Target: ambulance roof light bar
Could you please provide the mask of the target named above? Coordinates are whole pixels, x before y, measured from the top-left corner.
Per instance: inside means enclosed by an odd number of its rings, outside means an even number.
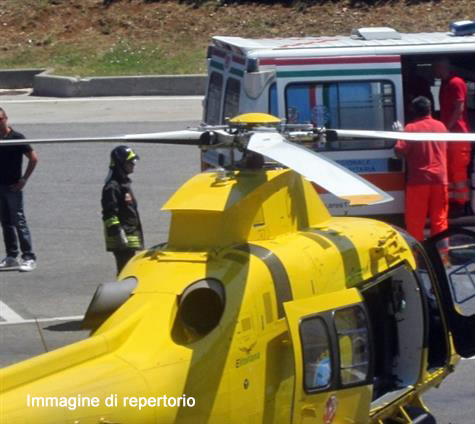
[[[474,35],[475,33],[475,21],[465,20],[463,21],[458,21],[450,23],[449,27],[451,32],[454,36],[463,36]]]
[[[401,34],[394,29],[389,27],[363,27],[365,28],[353,29],[351,36],[356,39],[369,40],[379,40],[398,39],[402,38]]]

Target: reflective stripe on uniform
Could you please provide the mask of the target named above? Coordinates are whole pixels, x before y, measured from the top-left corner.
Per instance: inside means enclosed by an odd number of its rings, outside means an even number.
[[[105,238],[106,246],[107,249],[115,249],[123,247],[119,244],[117,237],[111,236],[107,236],[106,234]],[[142,243],[139,236],[128,236],[127,234],[127,247],[132,248],[142,248]]]
[[[464,189],[468,187],[468,180],[464,180],[466,181],[458,181],[449,183],[449,188],[455,189],[455,190],[459,189]]]
[[[455,202],[463,204],[469,201],[470,199],[469,180],[465,180],[463,181],[457,181],[449,183],[449,200],[455,201]]]
[[[453,199],[464,200],[468,201],[469,199],[469,195],[468,191],[466,192],[450,192],[449,195],[449,199]]]
[[[127,235],[128,245],[128,247],[141,247],[141,244],[140,237],[135,235]]]
[[[120,223],[120,222],[117,216],[113,216],[104,221],[104,224],[106,228],[108,228],[114,225],[119,225]]]

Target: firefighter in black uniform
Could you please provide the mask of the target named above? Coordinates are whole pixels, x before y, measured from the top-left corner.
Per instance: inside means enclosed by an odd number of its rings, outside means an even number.
[[[129,146],[118,146],[112,150],[111,155],[110,169],[102,191],[102,211],[106,246],[106,250],[110,251],[114,254],[116,261],[118,274],[137,250],[143,249],[144,244],[142,228],[138,212],[136,200],[131,189],[131,181],[128,175],[133,173],[135,164],[139,157]]]

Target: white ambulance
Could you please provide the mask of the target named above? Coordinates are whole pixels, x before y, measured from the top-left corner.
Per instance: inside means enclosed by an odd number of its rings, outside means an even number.
[[[407,122],[410,118],[409,103],[417,94],[432,97],[435,111],[439,109],[438,88],[441,82],[434,79],[431,64],[442,56],[449,58],[457,74],[466,80],[469,91],[469,112],[472,128],[475,129],[475,23],[465,22],[446,33],[400,33],[390,28],[362,28],[347,36],[266,39],[247,39],[236,37],[214,37],[208,51],[208,79],[203,120],[208,124],[223,124],[226,119],[245,112],[265,112],[280,117],[288,123],[311,123],[329,128],[352,129],[390,130],[394,121]],[[404,163],[394,157],[393,142],[384,140],[358,140],[328,143],[322,148],[326,155],[363,176],[392,195],[396,201],[379,205],[351,208],[342,200],[323,192],[323,198],[333,215],[369,215],[400,223],[404,209]],[[456,33],[468,28],[462,35]]]

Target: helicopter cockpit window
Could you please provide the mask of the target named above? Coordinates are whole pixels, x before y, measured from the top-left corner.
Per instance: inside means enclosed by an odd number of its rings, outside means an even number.
[[[187,287],[179,299],[178,310],[172,332],[172,337],[179,343],[188,343],[196,340],[206,335],[218,326],[224,311],[225,303],[225,291],[222,283],[218,280],[211,278],[207,278],[196,282]]]
[[[356,306],[335,311],[334,319],[337,335],[340,353],[340,381],[343,386],[364,382],[368,379],[370,354],[369,349],[369,332],[367,319],[363,309],[359,306]]]
[[[318,127],[342,129],[391,130],[392,124],[396,119],[396,108],[394,86],[389,81],[351,81],[347,82],[329,82],[321,83],[313,82],[289,84],[286,88],[286,116],[288,124],[305,123],[310,123]],[[394,147],[394,141],[378,140],[351,139],[347,141],[333,141],[324,146],[316,147],[320,150],[387,149]]]
[[[210,125],[215,125],[220,123],[220,116],[221,100],[223,88],[223,74],[216,72],[211,72],[209,79],[208,92],[206,97],[207,101],[206,108],[206,123]]]
[[[302,321],[300,325],[300,330],[303,356],[304,376],[304,389],[309,392],[329,387],[332,377],[332,362],[329,337],[325,322],[320,317],[312,317]]]
[[[471,316],[475,314],[475,238],[467,234],[453,234],[436,242],[436,247],[445,268],[453,303],[457,312],[463,316]]]
[[[232,78],[228,78],[226,85],[223,115],[224,119],[228,118],[232,118],[239,114],[239,104],[241,84],[240,84],[239,80]]]

